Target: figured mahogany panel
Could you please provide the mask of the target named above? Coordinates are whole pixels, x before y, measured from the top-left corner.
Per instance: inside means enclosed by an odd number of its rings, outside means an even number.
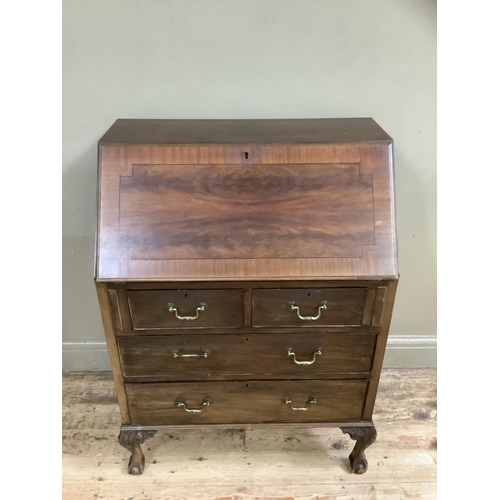
[[[363,246],[375,244],[372,175],[360,175],[359,164],[300,164],[293,165],[133,165],[132,176],[121,176],[120,181],[119,226],[121,242],[129,246],[132,260],[323,258],[328,257],[361,258]]]
[[[124,378],[132,380],[145,381],[151,378],[169,380],[197,380],[245,376],[274,379],[323,374],[357,372],[368,374],[371,369],[376,337],[376,333],[298,333],[287,335],[266,333],[261,334],[189,335],[119,337],[118,341]]]
[[[184,382],[125,384],[132,424],[177,424],[279,422],[304,422],[361,419],[368,380],[319,380],[283,381],[274,381]],[[200,409],[200,412],[187,412],[186,409]],[[302,411],[293,410],[292,406],[296,408],[309,408]],[[286,397],[291,403],[284,403]],[[315,397],[315,403],[308,403]]]
[[[96,275],[97,281],[213,280],[236,279],[263,280],[278,279],[384,278],[397,276],[393,191],[392,144],[362,120],[354,129],[340,122],[335,126],[318,120],[285,141],[285,133],[293,124],[276,125],[275,140],[247,142],[234,141],[209,143],[199,139],[211,137],[207,128],[201,124],[189,142],[185,124],[178,123],[183,140],[173,130],[175,123],[164,124],[150,143],[135,129],[136,143],[125,132],[128,125],[117,135],[101,140],[100,158]],[[259,132],[251,127],[237,137],[257,137]],[[338,126],[331,143],[322,142]],[[342,129],[346,134],[346,142],[336,142],[343,134]],[[311,143],[315,133],[319,142]]]

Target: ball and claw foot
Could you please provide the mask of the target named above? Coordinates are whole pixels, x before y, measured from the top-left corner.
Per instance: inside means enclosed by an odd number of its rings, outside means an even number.
[[[352,471],[357,474],[362,474],[366,472],[368,468],[368,463],[365,455],[364,450],[373,443],[376,439],[377,434],[374,426],[368,427],[351,427],[341,428],[342,432],[348,434],[356,443],[353,450],[349,456],[349,460]]]
[[[145,465],[145,458],[140,445],[144,443],[148,438],[153,437],[157,431],[129,430],[121,430],[118,439],[121,446],[122,446],[131,452],[128,467],[128,473],[132,475],[139,475],[143,473]]]
[[[128,469],[128,473],[132,475],[139,475],[143,473],[145,465],[145,458],[141,449],[139,445],[137,445],[132,453],[129,460]]]

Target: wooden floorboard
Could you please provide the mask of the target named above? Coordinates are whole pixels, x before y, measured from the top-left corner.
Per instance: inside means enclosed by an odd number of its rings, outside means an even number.
[[[377,441],[366,451],[370,469],[363,475],[353,475],[348,468],[348,456],[354,442],[338,429],[305,428],[191,429],[160,432],[142,446],[146,456],[146,468],[143,476],[129,476],[126,471],[129,453],[117,443],[120,416],[111,375],[106,373],[68,373],[63,375],[63,500],[202,500],[310,500],[435,499],[437,443],[436,432],[436,371],[432,369],[412,370],[383,370],[375,411],[374,420],[378,433]]]

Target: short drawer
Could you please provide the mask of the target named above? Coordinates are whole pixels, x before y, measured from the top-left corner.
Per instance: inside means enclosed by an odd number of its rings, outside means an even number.
[[[293,334],[281,334],[185,335],[133,337],[120,337],[118,342],[124,378],[163,378],[167,380],[185,380],[208,379],[239,376],[257,376],[269,378],[281,378],[295,375],[345,373],[357,372],[366,374],[370,372],[377,334],[365,333],[297,333]]]
[[[200,328],[240,328],[243,324],[243,291],[238,289],[231,290],[167,290],[127,291],[132,323],[134,330]]]
[[[162,383],[125,384],[131,420],[133,424],[151,425],[158,424],[251,423],[264,422],[303,422],[349,420],[361,420],[368,380],[298,380],[296,381],[257,381]]]
[[[275,289],[254,289],[253,294],[253,327],[311,327],[358,326],[363,324],[365,302],[368,296],[368,288],[360,287],[358,288],[346,288],[294,289],[289,288]]]

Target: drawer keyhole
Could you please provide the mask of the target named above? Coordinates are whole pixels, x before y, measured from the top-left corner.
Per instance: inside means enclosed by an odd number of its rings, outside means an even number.
[[[249,153],[248,152],[244,152],[244,158],[247,159],[249,158]]]

